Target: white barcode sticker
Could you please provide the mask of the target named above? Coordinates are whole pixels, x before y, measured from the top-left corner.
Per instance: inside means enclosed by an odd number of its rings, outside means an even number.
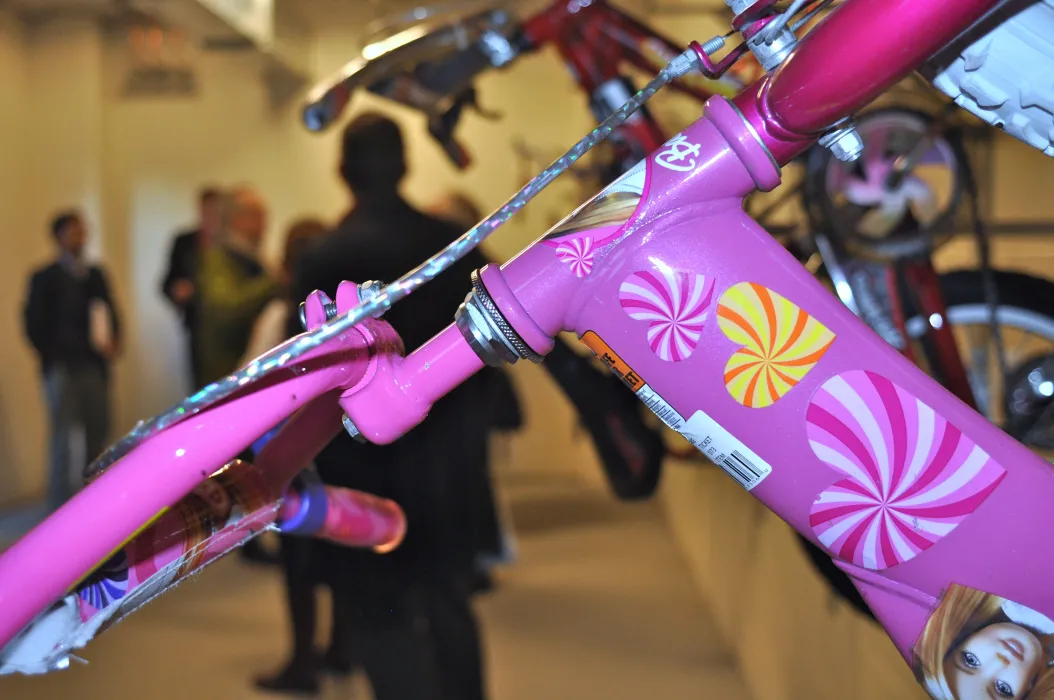
[[[720,467],[749,492],[772,472],[771,466],[702,411],[697,411],[679,431],[682,435],[707,457]]]
[[[583,343],[617,376],[632,389],[640,400],[669,428],[679,433],[747,490],[751,490],[772,472],[768,464],[702,411],[697,411],[688,421],[660,395],[656,392],[593,331],[587,331],[581,337]]]
[[[680,433],[685,422],[684,418],[669,404],[658,394],[645,383],[637,392],[637,396],[646,406],[650,410],[671,429]]]
[[[771,467],[763,460],[702,411],[697,411],[688,421],[648,385],[644,383],[636,393],[647,407],[670,428],[679,433],[708,458],[720,467],[742,486],[749,491],[771,473]]]

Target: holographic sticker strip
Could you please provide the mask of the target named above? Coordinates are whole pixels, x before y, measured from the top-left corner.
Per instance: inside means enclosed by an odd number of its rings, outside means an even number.
[[[88,577],[77,589],[82,620],[87,621],[117,605],[121,608],[112,622],[176,582],[193,574],[231,549],[242,544],[271,525],[277,515],[278,503],[270,498],[267,488],[268,482],[253,464],[236,461],[205,481],[175,507],[170,509]]]

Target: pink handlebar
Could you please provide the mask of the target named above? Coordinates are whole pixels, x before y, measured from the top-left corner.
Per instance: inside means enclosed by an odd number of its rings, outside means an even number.
[[[289,369],[259,382],[252,390],[202,412],[148,440],[101,475],[0,557],[0,638],[0,649],[38,613],[70,592],[84,575],[119,551],[143,527],[157,519],[258,437],[302,407],[260,454],[256,463],[266,480],[258,500],[265,504],[277,501],[290,481],[340,429],[340,410],[330,394],[356,382],[368,370],[370,337],[395,335],[386,325],[376,321],[369,336],[358,330],[335,338],[329,345],[305,357]]]

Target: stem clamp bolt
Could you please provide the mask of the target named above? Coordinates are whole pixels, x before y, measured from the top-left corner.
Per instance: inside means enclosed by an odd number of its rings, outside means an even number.
[[[864,144],[861,137],[852,122],[848,121],[828,132],[819,139],[819,144],[829,149],[838,160],[844,162],[854,162],[860,158],[864,149]]]

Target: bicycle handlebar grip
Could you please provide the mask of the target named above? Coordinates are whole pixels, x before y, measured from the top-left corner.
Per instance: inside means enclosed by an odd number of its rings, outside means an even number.
[[[328,510],[326,489],[314,470],[304,469],[294,480],[284,498],[277,523],[278,528],[283,534],[295,536],[312,536],[324,526]]]
[[[379,553],[391,552],[401,543],[406,531],[406,521],[402,510],[395,502],[351,489],[326,486],[312,472],[304,472],[286,495],[277,524],[283,534],[295,536],[312,536],[345,546],[357,548],[368,547]]]

